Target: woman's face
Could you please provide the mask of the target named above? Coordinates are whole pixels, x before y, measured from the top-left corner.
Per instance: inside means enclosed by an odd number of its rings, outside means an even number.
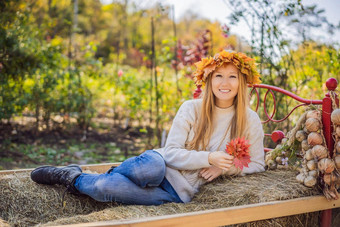
[[[220,67],[212,74],[212,90],[215,97],[215,103],[217,107],[224,108],[231,106],[233,103],[234,99],[238,93],[239,81],[238,69],[232,64],[228,64]]]

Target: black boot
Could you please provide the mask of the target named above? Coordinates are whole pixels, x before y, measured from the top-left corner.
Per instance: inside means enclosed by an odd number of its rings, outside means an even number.
[[[106,173],[108,174],[112,172],[117,166],[111,166],[111,167]]]
[[[73,185],[76,178],[82,173],[82,169],[77,165],[73,164],[68,166],[59,168],[57,167],[49,166],[45,166],[39,167],[35,169],[31,172],[31,179],[35,182],[40,184],[44,184],[51,185],[57,184],[66,186],[69,192],[76,194],[80,194],[77,190]]]

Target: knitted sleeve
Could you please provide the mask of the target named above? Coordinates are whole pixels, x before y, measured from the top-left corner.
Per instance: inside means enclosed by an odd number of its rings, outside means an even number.
[[[249,116],[248,122],[249,120],[249,125],[247,129],[249,144],[251,145],[249,149],[250,151],[251,161],[248,165],[248,167],[244,167],[242,171],[234,166],[234,165],[227,171],[223,170],[222,174],[225,175],[242,175],[249,174],[257,172],[261,172],[265,170],[264,165],[265,167],[264,156],[264,148],[263,144],[264,134],[261,121],[259,117],[256,112],[255,112],[251,110],[250,109],[248,117]]]
[[[257,172],[261,172],[265,170],[264,153],[264,147],[263,142],[264,138],[264,134],[261,121],[259,117],[256,112],[250,110],[249,115],[248,138],[251,145],[249,149],[250,149],[251,162],[248,165],[248,167],[243,168],[242,174],[249,174]]]
[[[179,109],[173,121],[172,126],[169,132],[167,140],[164,148],[164,152],[162,152],[163,157],[167,165],[172,168],[180,170],[194,170],[204,168],[210,166],[208,159],[209,152],[205,151],[188,150],[185,147],[188,137],[196,118],[195,113],[195,100],[190,100],[183,103]]]

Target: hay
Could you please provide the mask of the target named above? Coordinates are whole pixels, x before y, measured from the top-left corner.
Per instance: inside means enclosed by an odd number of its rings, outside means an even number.
[[[35,184],[30,178],[28,173],[18,173],[14,175],[10,175],[0,176],[0,218],[15,226],[30,226],[55,220],[59,218],[70,217],[80,214],[87,214],[94,211],[99,211],[111,206],[113,205],[109,203],[102,203],[94,201],[90,198],[83,196],[79,197],[65,193],[64,202],[61,201],[66,188],[59,186],[50,186]]]
[[[159,206],[136,206],[119,205],[112,203],[103,203],[97,202],[85,196],[76,196],[66,193],[63,205],[62,198],[65,188],[60,186],[49,186],[36,184],[30,180],[29,173],[23,173],[7,176],[0,176],[0,217],[8,222],[12,225],[20,226],[70,224],[110,220],[135,219],[154,216],[174,214],[243,205],[256,203],[290,199],[320,194],[317,189],[311,189],[302,185],[295,180],[295,172],[288,170],[277,170],[241,177],[236,177],[232,178],[228,177],[218,179],[212,183],[203,186],[200,191],[189,204],[180,204],[172,203]],[[245,226],[288,226],[289,223],[295,226],[315,226],[318,222],[318,212],[249,223]]]
[[[4,220],[0,219],[0,226],[3,227],[9,227],[10,225],[6,222]]]
[[[310,189],[295,181],[295,177],[296,173],[286,170],[277,170],[275,171],[269,171],[262,173],[250,175],[245,177],[225,178],[221,178],[214,182],[203,186],[199,192],[190,203],[184,204],[180,204],[172,203],[159,206],[119,206],[108,208],[98,212],[94,212],[88,215],[80,215],[69,218],[62,218],[52,222],[46,223],[46,226],[53,225],[82,223],[99,221],[116,220],[129,220],[147,217],[182,213],[229,207],[256,203],[291,199],[305,196],[318,195],[322,194],[316,189]],[[310,213],[285,217],[253,222],[245,224],[233,225],[234,226],[304,226],[318,226],[319,212]]]

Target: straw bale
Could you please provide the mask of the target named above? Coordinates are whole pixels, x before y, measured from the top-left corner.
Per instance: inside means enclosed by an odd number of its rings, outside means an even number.
[[[85,196],[77,196],[65,193],[63,204],[62,199],[65,188],[60,186],[54,186],[38,185],[31,181],[28,173],[23,173],[7,176],[0,176],[0,217],[15,226],[50,225],[81,223],[111,220],[130,220],[139,218],[199,211],[272,201],[292,199],[301,197],[321,194],[317,188],[308,188],[299,183],[295,179],[296,172],[288,170],[277,170],[240,177],[221,177],[213,182],[203,186],[198,194],[193,198],[192,202],[185,204],[170,203],[158,206],[121,205],[113,203],[103,203],[97,202]],[[261,221],[244,224],[246,226],[285,226],[292,224],[295,226],[313,226],[317,225],[319,212],[292,216]]]
[[[17,174],[0,176],[0,218],[8,222],[12,225],[19,226],[32,226],[37,224],[55,220],[58,218],[67,217],[71,217],[78,214],[87,214],[94,211],[102,210],[113,205],[110,203],[103,203],[97,202],[86,196],[78,196],[72,195],[66,192],[64,187],[56,185],[56,186],[41,185],[37,184],[31,180],[28,173],[17,173]]]
[[[203,186],[200,191],[193,199],[190,203],[182,204],[171,203],[158,206],[132,206],[122,205],[105,209],[101,211],[95,212],[88,215],[80,215],[69,218],[62,218],[44,225],[55,225],[101,221],[114,220],[130,220],[147,217],[166,215],[222,208],[256,203],[290,199],[320,194],[319,190],[305,187],[295,180],[296,173],[292,171],[277,170],[241,177],[222,177],[213,182]],[[318,226],[319,212],[298,215],[248,223],[244,224],[234,225],[235,226],[294,226]]]
[[[10,225],[5,221],[1,219],[0,220],[0,226],[3,227],[10,227]]]

